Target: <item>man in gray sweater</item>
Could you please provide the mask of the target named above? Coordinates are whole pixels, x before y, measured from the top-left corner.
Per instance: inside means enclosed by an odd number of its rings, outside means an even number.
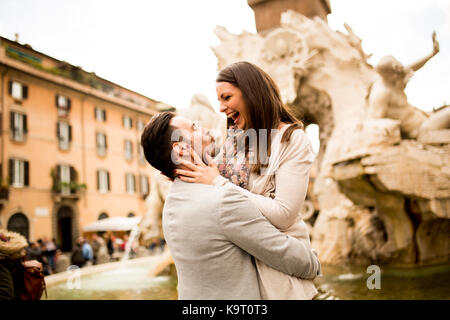
[[[174,131],[178,129],[183,130],[184,140],[201,141],[205,152],[213,141],[207,133],[197,128],[187,119],[176,117],[173,113],[165,112],[154,117],[146,126],[141,137],[141,141],[147,161],[154,167],[174,181],[166,200],[163,212],[163,232],[177,268],[179,299],[261,299],[256,270],[253,257],[282,272],[305,279],[314,279],[320,272],[320,264],[316,254],[305,241],[296,239],[281,232],[270,223],[247,197],[232,188],[184,182],[175,178],[173,170],[181,165],[173,161],[174,150],[178,155],[188,151],[183,142],[173,141]]]

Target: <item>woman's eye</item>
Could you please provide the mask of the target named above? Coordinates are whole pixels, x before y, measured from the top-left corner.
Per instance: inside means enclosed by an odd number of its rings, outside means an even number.
[[[227,100],[225,101],[229,100],[230,96],[226,96],[224,100]]]

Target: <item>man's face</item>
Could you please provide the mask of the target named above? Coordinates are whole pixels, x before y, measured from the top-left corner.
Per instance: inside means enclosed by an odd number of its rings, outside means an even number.
[[[190,120],[180,116],[176,116],[171,119],[170,124],[175,130],[173,136],[172,144],[180,142],[181,146],[189,144],[195,150],[197,154],[201,157],[206,153],[211,154],[209,155],[214,156],[215,150],[215,144],[214,138],[210,135],[208,130],[204,128],[199,127],[196,123]]]

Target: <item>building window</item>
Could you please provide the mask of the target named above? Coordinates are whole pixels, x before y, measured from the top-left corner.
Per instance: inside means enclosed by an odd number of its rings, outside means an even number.
[[[128,173],[126,175],[126,192],[130,194],[134,194],[136,190],[135,179],[135,178],[134,174]]]
[[[98,220],[100,220],[105,219],[109,217],[109,215],[107,213],[103,212],[99,215]]]
[[[10,126],[12,137],[13,140],[18,141],[24,141],[25,136],[27,132],[27,116],[24,114],[12,111],[11,113],[10,111]]]
[[[9,159],[9,178],[13,187],[16,187],[21,188],[25,186],[29,186],[29,162],[27,161],[15,159]]]
[[[70,166],[65,165],[61,165],[60,167],[61,187],[61,193],[64,194],[70,194],[70,185],[71,179],[70,170]]]
[[[76,171],[74,167],[69,165],[56,165],[56,174],[54,177],[54,184],[53,188],[54,192],[60,193],[66,195],[78,192],[73,185],[73,183],[76,183],[78,179]]]
[[[145,164],[146,162],[145,153],[144,155],[144,150],[141,144],[139,144],[139,159],[140,163]]]
[[[132,160],[132,142],[129,140],[125,140],[124,144],[125,154],[125,159],[128,160]]]
[[[18,100],[22,100],[27,99],[28,95],[28,87],[16,81],[9,81],[9,93],[14,99]]]
[[[62,122],[62,121],[57,123],[57,135],[59,144],[59,148],[62,150],[68,150],[72,139],[72,127],[66,122]]]
[[[137,128],[139,132],[143,130],[144,128],[144,121],[140,120],[138,120],[137,123]]]
[[[95,118],[97,121],[104,122],[106,121],[106,112],[105,110],[98,107],[95,107],[94,111],[95,115]]]
[[[97,132],[96,135],[97,153],[99,156],[103,156],[106,154],[107,144],[106,139],[106,135],[103,133]]]
[[[149,180],[147,176],[143,175],[141,175],[140,178],[140,190],[141,194],[145,196],[148,195],[149,191]]]
[[[55,102],[58,109],[58,116],[64,117],[67,116],[70,110],[71,105],[71,101],[70,98],[64,97],[66,96],[56,95]]]
[[[124,128],[129,129],[133,128],[132,127],[132,121],[131,117],[127,116],[123,116],[123,124]]]
[[[109,172],[105,170],[98,170],[97,173],[97,188],[101,193],[105,193],[109,191],[110,191],[110,179]]]

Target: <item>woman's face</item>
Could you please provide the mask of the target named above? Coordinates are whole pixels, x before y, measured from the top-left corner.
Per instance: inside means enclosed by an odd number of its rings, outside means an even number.
[[[225,113],[227,117],[232,119],[234,124],[240,129],[246,129],[246,125],[247,123],[245,118],[246,110],[246,105],[242,95],[242,91],[237,87],[227,82],[216,82],[216,91],[218,99],[220,103],[220,112]]]

